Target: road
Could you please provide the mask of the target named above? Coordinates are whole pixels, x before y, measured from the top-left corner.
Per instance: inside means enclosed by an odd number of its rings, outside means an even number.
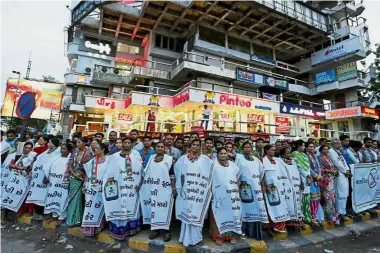
[[[119,248],[116,244],[112,245],[107,245],[95,242],[96,241],[86,241],[78,238],[60,234],[53,230],[44,229],[38,226],[6,222],[2,222],[1,237],[1,253],[23,253],[27,252],[42,253],[46,253],[50,252],[55,253],[116,253],[125,252],[129,253],[133,252],[132,250]]]

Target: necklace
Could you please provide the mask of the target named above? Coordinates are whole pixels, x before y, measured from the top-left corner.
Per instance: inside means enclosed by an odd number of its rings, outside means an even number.
[[[276,162],[273,158],[268,155],[267,156],[267,157],[271,163],[272,164],[274,164],[275,166]]]
[[[164,155],[159,155],[157,154],[154,159],[155,162],[158,163],[163,161],[164,157]]]

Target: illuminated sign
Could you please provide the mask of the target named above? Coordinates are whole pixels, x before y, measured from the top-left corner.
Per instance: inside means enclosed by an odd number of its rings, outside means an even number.
[[[316,118],[322,119],[325,115],[325,110],[306,106],[293,104],[287,103],[282,102],[281,104],[280,102],[280,113],[291,114],[301,116]]]
[[[361,115],[361,110],[360,106],[356,106],[358,107],[354,107],[339,109],[331,110],[326,112],[326,119],[335,119],[352,117],[356,117]]]

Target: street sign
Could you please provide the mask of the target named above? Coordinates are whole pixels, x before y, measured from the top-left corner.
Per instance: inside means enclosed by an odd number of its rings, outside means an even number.
[[[35,93],[31,92],[25,92],[19,99],[17,104],[16,111],[16,115],[21,119],[26,120],[24,119],[29,119],[36,107]]]

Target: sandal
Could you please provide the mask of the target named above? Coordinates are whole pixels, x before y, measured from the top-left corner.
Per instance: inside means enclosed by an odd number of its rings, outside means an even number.
[[[216,240],[215,243],[216,245],[220,246],[224,243],[220,240]]]
[[[348,221],[348,218],[344,215],[339,215],[339,218],[344,221]]]
[[[200,242],[195,245],[202,246],[204,245],[204,241],[202,239]]]
[[[164,236],[164,240],[162,241],[166,242],[169,242],[171,239],[171,233],[165,233]]]
[[[44,221],[48,224],[49,224],[56,220],[56,219],[52,217],[47,219]]]
[[[157,231],[152,231],[150,235],[149,234],[149,239],[152,240],[156,238],[159,234]]]
[[[235,245],[236,243],[237,242],[235,237],[232,237],[230,241],[231,245]]]

